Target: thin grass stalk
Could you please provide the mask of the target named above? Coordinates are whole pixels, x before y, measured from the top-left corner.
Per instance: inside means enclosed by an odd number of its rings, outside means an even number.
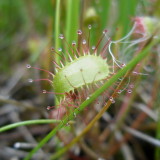
[[[60,46],[61,43],[59,38],[60,30],[60,6],[61,2],[60,4],[61,0],[57,0],[56,3],[56,8],[55,23],[55,50],[57,51]],[[60,60],[60,56],[59,56],[55,54],[55,59],[58,64],[59,64]]]
[[[60,120],[56,120],[52,119],[53,120],[49,119],[39,119],[37,120],[31,120],[19,122],[12,124],[7,125],[2,127],[0,127],[0,132],[2,132],[13,129],[14,128],[16,128],[22,126],[28,125],[41,124],[53,123],[57,123],[61,121]]]

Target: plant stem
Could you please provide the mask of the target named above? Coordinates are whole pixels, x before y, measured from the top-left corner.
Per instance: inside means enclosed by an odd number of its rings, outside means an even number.
[[[14,128],[26,125],[41,124],[52,123],[56,123],[60,122],[60,120],[46,119],[40,119],[38,120],[31,120],[19,122],[13,124],[7,125],[3,127],[0,128],[0,132],[3,132]]]
[[[55,41],[56,39],[55,44],[55,50],[57,51],[60,46],[60,41],[59,37],[60,31],[60,0],[57,0],[56,3],[56,8],[55,23]],[[56,55],[55,54],[55,59],[58,64],[59,64],[60,58],[60,56]]]

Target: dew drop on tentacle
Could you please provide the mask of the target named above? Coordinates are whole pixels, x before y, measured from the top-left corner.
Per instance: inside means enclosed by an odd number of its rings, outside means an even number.
[[[90,98],[91,97],[87,97],[86,100],[89,100]]]
[[[88,25],[88,26],[89,31],[92,27],[91,25]]]
[[[96,50],[94,49],[97,47],[93,46],[91,48],[92,50]]]
[[[60,34],[59,37],[60,39],[64,39],[64,35],[62,34]]]
[[[76,119],[76,113],[74,112],[73,114]]]
[[[54,47],[51,47],[50,50],[53,51],[54,51]]]
[[[129,93],[132,93],[132,91],[133,90],[129,89],[128,88],[127,93],[131,94]]]
[[[47,110],[50,110],[51,108],[51,106],[47,106]]]
[[[118,94],[122,93],[122,90],[118,90],[117,92]]]
[[[82,42],[83,46],[84,45],[86,44],[86,40],[84,39]]]
[[[127,64],[123,63],[122,62],[121,67],[125,67],[126,65]]]
[[[134,85],[132,84],[129,85],[130,88],[134,88]]]
[[[81,35],[82,33],[81,29],[80,31],[79,29],[77,32],[78,35]]]
[[[118,80],[122,81],[123,80],[123,76],[122,78],[118,78]]]
[[[30,69],[28,68],[31,68],[31,66],[32,65],[28,64],[27,63],[26,68]]]
[[[103,32],[103,33],[105,36],[108,31],[106,28]]]
[[[115,101],[113,97],[111,97],[108,99],[112,102],[110,103],[115,103]]]
[[[61,52],[62,52],[62,48],[58,48],[58,51]]]
[[[28,79],[28,82],[31,83],[33,82],[33,79]]]
[[[131,72],[135,75],[139,74],[135,71]]]
[[[14,148],[19,149],[21,146],[22,145],[18,142],[14,144]]]
[[[115,100],[112,100],[111,103],[114,104],[115,102]]]
[[[45,90],[43,90],[42,93],[44,93],[44,94],[48,92]]]
[[[76,44],[76,42],[74,41],[72,41],[72,46],[75,46]]]

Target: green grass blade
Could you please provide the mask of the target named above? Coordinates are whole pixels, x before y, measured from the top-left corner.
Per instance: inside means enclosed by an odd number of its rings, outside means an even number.
[[[118,2],[119,10],[118,27],[119,25],[122,30],[122,35],[120,36],[126,35],[126,32],[127,34],[130,27],[130,18],[134,17],[135,15],[138,2],[137,0],[119,0]]]
[[[60,30],[60,0],[57,0],[56,3],[56,8],[55,23],[55,50],[57,51],[60,46],[61,43],[59,38]],[[60,56],[59,56],[55,54],[55,59],[58,64],[59,64],[60,60]]]
[[[76,108],[73,112],[68,115],[70,116],[65,117],[57,127],[55,128],[41,141],[40,142],[27,156],[24,160],[28,160],[42,147],[62,128],[69,122],[67,121],[73,120],[75,114],[77,115],[82,111],[90,104],[102,93],[107,89],[121,77],[125,75],[125,73],[134,68],[136,65],[137,64],[149,54],[149,50],[160,40],[155,40],[157,41],[153,41],[144,48],[146,49],[144,49],[125,67],[119,71],[111,78],[101,87],[97,90],[88,98],[80,105],[78,109]]]
[[[2,132],[13,129],[13,128],[17,128],[18,127],[27,125],[40,124],[55,123],[61,122],[60,121],[60,120],[46,119],[40,119],[38,120],[31,120],[19,122],[12,124],[1,127],[0,128],[0,132]]]
[[[77,29],[78,27],[79,29],[79,21],[80,17],[79,19],[80,11],[80,0],[68,0],[67,2],[67,6],[66,11],[67,9],[66,25],[66,39],[69,44],[71,44],[73,40],[77,41],[77,34],[74,34],[72,33],[76,33]]]
[[[100,14],[101,22],[101,31],[107,28],[106,27],[108,21],[109,15],[109,11],[111,3],[111,1],[109,0],[101,0],[100,2],[100,6],[102,6]]]

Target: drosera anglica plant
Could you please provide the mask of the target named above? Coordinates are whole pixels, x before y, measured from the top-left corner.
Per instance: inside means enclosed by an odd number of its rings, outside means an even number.
[[[87,40],[80,29],[77,31],[78,39],[81,40],[77,44],[74,40],[71,45],[66,41],[65,36],[62,34],[59,35],[59,38],[63,41],[64,45],[64,51],[60,47],[57,52],[52,46],[51,51],[62,59],[58,62],[53,60],[55,67],[55,73],[42,69],[34,67],[27,65],[27,68],[33,68],[42,71],[46,72],[50,75],[52,79],[45,79],[47,78],[35,80],[29,79],[29,82],[38,81],[48,81],[52,85],[54,92],[43,90],[42,93],[50,93],[55,94],[57,102],[56,106],[47,106],[47,110],[54,109],[53,113],[51,118],[62,119],[62,117],[70,112],[75,108],[78,108],[81,103],[90,97],[90,95],[94,92],[99,88],[119,70],[126,66],[126,64],[119,60],[119,57],[115,57],[112,51],[112,44],[123,43],[128,43],[129,45],[128,49],[134,45],[138,43],[144,42],[145,40],[149,38],[148,36],[129,41],[127,40],[135,31],[139,24],[136,20],[132,29],[126,36],[121,39],[116,41],[112,41],[108,35],[106,30],[104,30],[102,35],[99,40],[95,46],[90,46],[90,35],[91,25],[88,26],[89,32]],[[128,79],[121,90],[117,90],[117,96],[126,90],[130,95],[134,86],[131,81],[132,77],[137,75],[142,74],[135,71],[133,71],[131,76],[126,79]],[[105,92],[101,95],[103,100],[103,105],[108,98],[112,103],[115,103],[115,99],[109,95],[115,90],[115,87],[123,80],[122,76],[114,85],[110,87],[110,89]],[[104,46],[100,49],[101,43],[105,40]],[[76,45],[80,43],[80,46]],[[98,100],[95,102],[98,103]]]
[[[24,160],[28,160],[42,147],[58,132],[64,127],[68,124],[69,121],[74,119],[76,113],[76,116],[84,110],[89,105],[95,100],[96,100],[99,95],[103,96],[106,91],[109,92],[109,88],[114,91],[113,96],[114,94],[114,96],[110,98],[108,94],[107,96],[109,99],[106,104],[87,126],[81,134],[69,144],[69,148],[68,147],[61,150],[59,154],[59,151],[55,157],[54,155],[52,159],[54,159],[62,154],[67,150],[74,144],[78,141],[80,137],[81,137],[90,129],[91,129],[97,120],[101,118],[103,113],[107,110],[111,103],[111,102],[115,103],[115,97],[116,97],[118,92],[121,93],[126,90],[128,90],[128,86],[132,89],[134,87],[132,83],[131,84],[132,75],[136,75],[141,74],[135,71],[134,70],[134,74],[130,74],[132,73],[127,71],[132,71],[133,68],[146,56],[147,56],[150,50],[153,46],[159,42],[159,39],[151,41],[153,39],[152,38],[148,40],[146,45],[142,51],[138,49],[138,55],[135,56],[133,60],[131,60],[127,65],[127,63],[121,66],[119,63],[118,65],[114,62],[119,58],[112,53],[108,52],[109,54],[107,57],[107,60],[108,64],[112,64],[112,62],[116,64],[114,65],[109,65],[111,69],[111,71],[113,71],[112,67],[114,67],[114,71],[115,72],[111,72],[111,76],[106,79],[104,83],[105,84],[99,87],[95,92],[88,97],[87,97],[85,101],[81,103],[79,107],[74,109],[73,112],[69,113],[68,117],[64,117],[60,123],[42,140],[40,142],[27,156]],[[123,41],[124,44],[125,42],[125,38],[128,38],[131,34],[132,36],[131,31],[130,33],[119,41],[118,40],[119,43]],[[113,84],[117,85],[117,81],[120,81],[120,85],[118,85],[118,90],[116,91],[114,87],[112,86]],[[133,44],[137,44],[137,39],[133,40],[129,43],[136,42]],[[98,47],[103,38],[100,38],[100,40],[97,44]],[[140,44],[140,42],[144,42],[144,38],[143,41],[138,40]],[[95,51],[97,47],[93,47]],[[110,55],[112,54],[111,58],[109,58],[109,55]],[[108,50],[107,46],[106,48],[106,52]],[[53,51],[57,54],[59,52]],[[123,62],[119,60],[118,60],[117,62]],[[128,44],[129,40],[127,40]],[[110,40],[108,44],[110,44]],[[100,53],[99,51],[96,53]],[[129,76],[128,78],[125,76]],[[131,92],[131,91],[132,90],[128,91]],[[106,33],[105,36],[106,38]],[[127,78],[128,80],[125,79]],[[116,94],[115,91],[117,92]]]
[[[71,51],[71,53],[70,54],[68,50],[66,50],[67,56],[64,56],[62,49],[63,48],[59,48],[56,52],[52,46],[51,51],[57,54],[62,58],[59,65],[56,61],[53,61],[54,64],[56,69],[54,70],[56,71],[55,75],[48,71],[30,66],[31,65],[27,65],[27,68],[32,68],[47,72],[48,73],[53,77],[53,81],[48,79],[41,79],[35,80],[29,79],[29,82],[45,80],[51,83],[54,89],[54,92],[49,92],[43,89],[43,93],[54,93],[59,103],[58,108],[57,107],[58,113],[57,118],[58,120],[62,112],[68,108],[73,107],[77,107],[86,99],[95,91],[95,89],[101,85],[102,81],[106,79],[109,75],[109,67],[106,61],[108,61],[102,57],[103,56],[97,54],[97,50],[99,43],[95,48],[93,45],[92,49],[92,53],[90,52],[89,43],[89,37],[88,40],[88,45],[86,40],[84,38],[82,41],[82,51],[79,51],[77,47],[76,46],[76,42],[74,41],[72,42],[72,46],[70,47],[68,43],[65,41],[64,37],[61,33],[58,38],[63,39]],[[80,37],[82,35],[82,31],[78,29],[77,33]],[[49,107],[48,105],[47,109],[56,108],[54,107]],[[102,49],[101,55],[106,47],[106,46]],[[89,24],[88,28],[91,29],[91,27]],[[108,31],[104,31],[104,35],[106,32]]]

